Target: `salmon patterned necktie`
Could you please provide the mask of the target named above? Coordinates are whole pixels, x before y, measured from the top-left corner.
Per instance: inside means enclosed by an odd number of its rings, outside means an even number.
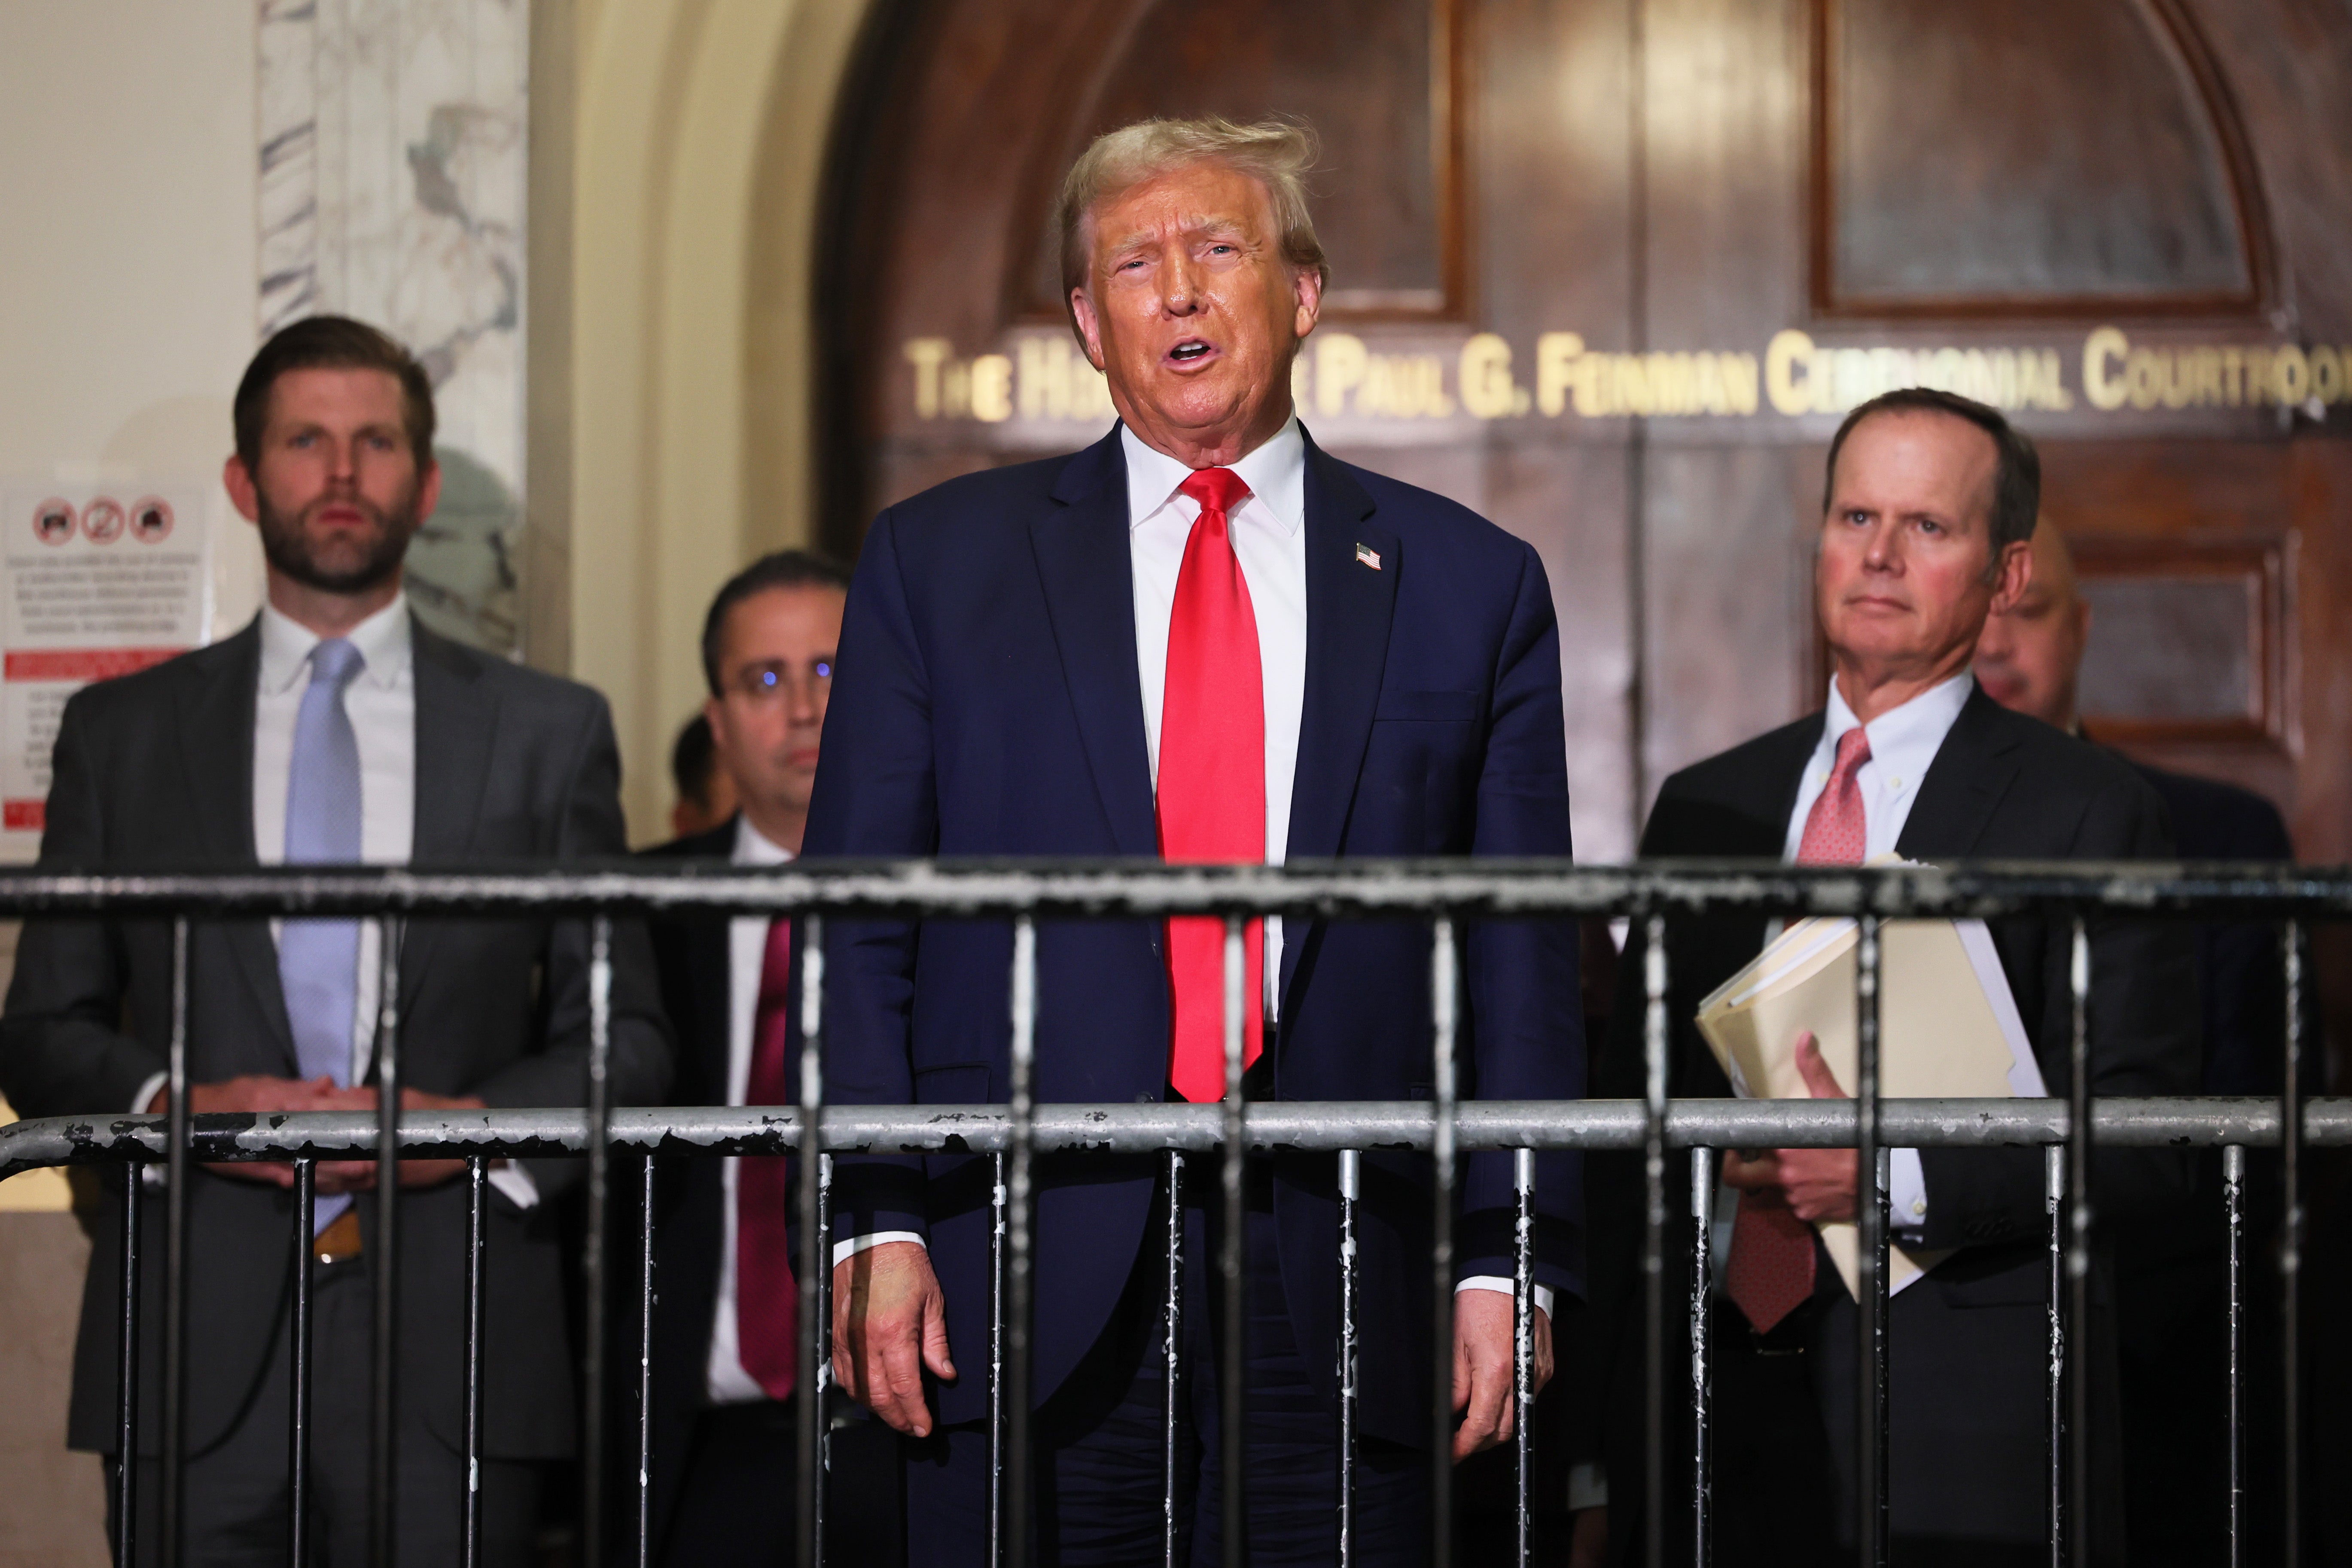
[[[1726,1272],[1726,1291],[1759,1333],[1768,1332],[1812,1294],[1815,1279],[1816,1258],[1812,1227],[1784,1205],[1759,1205],[1743,1194],[1736,1216]],[[1809,814],[1797,857],[1797,863],[1861,865],[1865,858],[1866,820],[1856,773],[1871,754],[1866,731],[1858,724],[1840,738],[1829,781]]]
[[[1192,473],[1179,488],[1201,504],[1185,549],[1171,610],[1162,708],[1156,798],[1161,853],[1169,863],[1264,863],[1265,837],[1265,721],[1260,654],[1252,601],[1231,537],[1230,511],[1252,492],[1230,468],[1210,468]],[[1169,920],[1166,941],[1173,1019],[1169,1080],[1189,1102],[1218,1101],[1224,1094],[1224,921],[1211,916]],[[1243,1019],[1244,1066],[1255,1062],[1263,1047],[1263,921],[1250,921],[1246,929]]]
[[[790,1244],[790,1156],[740,1157],[737,1171],[737,1308],[740,1363],[772,1399],[789,1398],[797,1380],[798,1292]],[[788,985],[792,923],[779,917],[769,925],[753,1022],[752,1056],[746,1085],[745,1104],[768,1107],[791,1103],[794,1097],[788,1060]]]

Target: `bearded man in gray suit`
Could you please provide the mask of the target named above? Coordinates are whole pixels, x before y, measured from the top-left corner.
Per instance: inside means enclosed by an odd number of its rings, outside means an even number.
[[[404,551],[439,497],[430,384],[418,362],[383,333],[347,319],[320,316],[289,326],[262,347],[239,384],[226,488],[258,530],[268,564],[268,602],[254,622],[227,640],[76,694],[57,737],[41,860],[48,870],[237,869],[269,864],[456,863],[613,857],[625,852],[612,723],[598,694],[435,636],[414,617],[402,586]],[[291,1166],[246,1163],[198,1171],[189,1190],[186,1561],[203,1564],[284,1563],[288,1514]],[[202,921],[192,926],[187,1025],[191,1112],[271,1113],[374,1107],[373,1027],[387,925],[323,919]],[[416,1110],[581,1104],[589,1015],[588,933],[578,919],[412,921],[397,953],[403,1106]],[[162,1112],[171,1020],[170,921],[99,919],[29,922],[0,1027],[0,1089],[26,1116]],[[484,1563],[528,1561],[544,1464],[572,1453],[576,1415],[551,1196],[564,1166],[496,1170],[488,1244],[482,1508]],[[465,1493],[461,1437],[467,1204],[457,1161],[404,1163],[396,1440],[398,1563],[455,1562]],[[373,1229],[372,1161],[320,1165],[310,1457],[315,1556],[336,1566],[368,1561]],[[116,1454],[119,1208],[107,1205],[100,1220],[77,1351],[69,1442],[107,1455],[110,1490],[132,1464],[141,1561],[160,1561],[162,1268],[145,1270],[140,1454]],[[610,1076],[615,1102],[654,1102],[667,1084],[670,1053],[641,927],[614,924]],[[147,1257],[163,1257],[162,1204],[147,1205]]]

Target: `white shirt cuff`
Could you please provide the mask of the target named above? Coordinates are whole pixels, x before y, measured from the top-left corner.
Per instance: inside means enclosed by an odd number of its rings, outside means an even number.
[[[1456,1293],[1473,1289],[1491,1291],[1516,1296],[1516,1283],[1511,1278],[1497,1276],[1478,1276],[1466,1278],[1457,1283]],[[1535,1307],[1549,1319],[1555,1317],[1555,1292],[1549,1288],[1536,1283],[1532,1289]]]
[[[168,1071],[160,1071],[152,1074],[142,1083],[130,1106],[131,1114],[146,1114],[146,1109],[157,1093],[163,1089],[168,1081]]]
[[[1897,1233],[1916,1233],[1923,1231],[1928,1209],[1921,1159],[1917,1149],[1897,1148],[1889,1151],[1889,1208],[1891,1227]]]
[[[541,1194],[532,1178],[522,1166],[510,1160],[491,1169],[487,1174],[487,1183],[506,1196],[518,1210],[527,1211],[536,1207],[541,1200]]]
[[[835,1242],[832,1260],[835,1267],[863,1251],[886,1243],[908,1242],[927,1247],[925,1238],[917,1232],[894,1231],[870,1234]]]
[[[1606,1471],[1601,1464],[1588,1462],[1572,1467],[1567,1480],[1567,1507],[1571,1513],[1608,1505],[1609,1499]]]

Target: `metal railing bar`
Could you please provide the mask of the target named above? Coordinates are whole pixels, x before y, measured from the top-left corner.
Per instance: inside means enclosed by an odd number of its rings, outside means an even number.
[[[2282,1562],[2285,1568],[2296,1568],[2303,1557],[2302,1476],[2301,1251],[2305,1237],[2300,1126],[2291,1109],[2301,1102],[2304,988],[2307,932],[2301,921],[2289,921],[2284,929],[2283,953],[2285,1012],[2283,1045],[2282,1123],[2285,1135],[2281,1139],[2283,1213],[2280,1263],[2283,1392],[2281,1468]]]
[[[1358,1150],[1345,1149],[1338,1152],[1337,1191],[1339,1199],[1340,1284],[1339,1354],[1339,1568],[1352,1568],[1354,1556],[1356,1466],[1360,1390],[1358,1306],[1360,1289],[1356,1220],[1361,1187],[1361,1155]]]
[[[374,1057],[378,1096],[375,1192],[376,1235],[368,1248],[375,1298],[372,1333],[373,1385],[371,1410],[369,1552],[375,1568],[393,1568],[397,1563],[397,1417],[399,1312],[398,1293],[401,1105],[404,1085],[399,1035],[399,993],[402,923],[385,919],[382,927]],[[592,1142],[591,1167],[600,1156]],[[591,1313],[595,1310],[592,1277]]]
[[[653,1318],[656,1306],[656,1205],[657,1194],[657,1161],[646,1155],[641,1172],[638,1317],[639,1333],[636,1405],[638,1422],[637,1461],[634,1476],[635,1499],[635,1568],[650,1568],[653,1424]]]
[[[1664,1429],[1665,1408],[1664,1261],[1665,1220],[1664,1154],[1668,1146],[1669,1097],[1667,995],[1667,959],[1664,917],[1651,913],[1645,920],[1644,1097],[1641,1129],[1644,1163],[1644,1226],[1642,1261],[1644,1292],[1644,1430],[1643,1544],[1647,1568],[1664,1568],[1667,1554],[1664,1538],[1665,1446]]]
[[[465,1369],[463,1375],[463,1436],[464,1488],[461,1543],[461,1568],[477,1568],[480,1562],[481,1498],[481,1417],[483,1385],[483,1317],[485,1300],[485,1251],[487,1234],[488,1159],[478,1155],[467,1160],[467,1237]],[[299,1566],[307,1560],[298,1553],[291,1561]]]
[[[1163,1357],[1162,1568],[1178,1568],[1181,1532],[1178,1508],[1179,1460],[1183,1332],[1183,1273],[1184,1269],[1182,1185],[1185,1164],[1184,1153],[1171,1150],[1163,1157],[1166,1189],[1164,1221],[1166,1226],[1162,1320]]]
[[[813,1390],[818,1405],[815,1471],[817,1481],[809,1531],[820,1567],[825,1558],[832,1428],[829,1397],[836,1379],[830,1331],[834,1300],[829,1244],[817,1277],[818,1306],[815,1338],[817,1366]],[[817,1162],[817,1237],[829,1242],[832,1231],[833,1155],[820,1152]]]
[[[292,1244],[293,1291],[289,1334],[289,1563],[294,1564],[309,1563],[310,1533],[309,1444],[313,1368],[315,1249],[317,1173],[315,1159],[296,1161]]]
[[[1003,1476],[1005,1433],[1004,1382],[1007,1202],[1006,1156],[1000,1151],[992,1154],[991,1325],[988,1435],[990,1463],[988,1568],[1001,1568],[1004,1529]]]
[[[1456,1147],[1464,1152],[1517,1149],[1641,1150],[1648,1118],[1642,1100],[1463,1101],[1456,1110]],[[2095,1100],[2092,1115],[2096,1141],[2117,1147],[2275,1147],[2282,1114],[2276,1098],[2114,1097]],[[1268,1101],[1246,1108],[1244,1134],[1251,1149],[1333,1152],[1345,1148],[1427,1151],[1433,1130],[1427,1101]],[[1666,1147],[1854,1147],[1856,1114],[1850,1100],[1673,1100],[1665,1113]],[[1034,1107],[1030,1121],[1038,1150],[1109,1152],[1214,1152],[1223,1138],[1223,1112],[1213,1105],[1067,1104]],[[400,1122],[403,1158],[569,1158],[587,1151],[587,1119],[578,1108],[408,1112]],[[670,1156],[780,1154],[798,1149],[800,1117],[792,1108],[616,1108],[606,1136],[614,1152]],[[2063,1142],[2071,1115],[2064,1100],[1882,1100],[1880,1134],[1890,1147],[2042,1146]],[[827,1107],[821,1121],[827,1152],[996,1153],[1011,1146],[1008,1106]],[[377,1126],[370,1111],[199,1115],[191,1131],[192,1158],[203,1163],[358,1158],[373,1152]],[[168,1146],[166,1117],[52,1117],[0,1126],[0,1179],[49,1166],[163,1161]],[[2305,1098],[2302,1107],[2303,1147],[2352,1147],[2352,1098]]]
[[[583,1270],[584,1282],[582,1540],[583,1562],[605,1563],[607,1371],[605,1360],[609,1327],[608,1269],[610,1246],[610,1129],[613,1113],[610,1094],[611,1000],[611,918],[601,911],[593,916],[590,934],[589,1001],[589,1047],[585,1068],[585,1107],[583,1114],[587,1161]]]
[[[2091,952],[2084,918],[2078,910],[2072,919],[2069,977],[2071,1017],[2068,1134],[2066,1139],[2067,1285],[2065,1299],[2067,1422],[2067,1509],[2063,1530],[2067,1562],[2090,1563],[2095,1551],[2090,1510],[2092,1481],[2091,1375],[2092,1226],[2091,1161],[2095,1130],[2090,1115]]]
[[[1531,1411],[1536,1394],[1534,1379],[1534,1310],[1535,1152],[1522,1147],[1512,1152],[1516,1205],[1513,1288],[1514,1326],[1513,1360],[1515,1562],[1518,1568],[1529,1568],[1531,1548]]]
[[[795,1562],[799,1568],[820,1568],[824,1559],[824,1445],[826,1418],[823,1370],[829,1362],[824,1349],[832,1337],[828,1303],[832,1247],[825,1222],[824,1154],[815,1162],[801,1160],[794,1189],[800,1234],[796,1285],[799,1328],[796,1345]],[[824,917],[811,914],[802,920],[802,1045],[798,1073],[801,1123],[822,1122],[824,1094],[823,1044],[826,957]]]
[[[795,861],[783,868],[652,869],[634,864],[496,871],[360,867],[206,874],[97,875],[0,870],[0,918],[64,914],[350,915],[424,914],[640,915],[693,911],[885,917],[1168,918],[1279,915],[1354,920],[1752,911],[1760,915],[1880,915],[1886,918],[1997,918],[2056,905],[2192,919],[2310,919],[2352,915],[2352,869],[2247,863],[1973,862],[1955,867],[1800,867],[1763,861],[1663,860],[1620,866],[1481,858],[1466,868],[1461,860],[1292,861],[1281,867],[1160,865],[1153,862],[1062,859],[864,862]]]
[[[1011,1018],[1006,1314],[1005,1441],[999,1466],[1005,1531],[1001,1543],[1002,1562],[1022,1568],[1029,1563],[1033,1513],[1032,1470],[1034,1245],[1034,1138],[1036,997],[1036,941],[1034,921],[1024,917],[1015,922],[1011,983]]]
[[[188,1213],[192,1173],[188,1047],[189,990],[191,982],[189,921],[184,917],[173,922],[168,1073],[165,1301],[162,1450],[162,1561],[171,1568],[177,1568],[186,1558],[185,1479],[186,1447]]]
[[[2228,1568],[2242,1568],[2245,1481],[2242,1378],[2244,1341],[2242,1283],[2242,1258],[2245,1150],[2232,1143],[2222,1150],[2222,1168],[2226,1233],[2226,1257]]]
[[[1717,1173],[1717,1151],[1703,1146],[1690,1149],[1691,1205],[1694,1236],[1691,1261],[1689,1318],[1693,1473],[1691,1493],[1693,1535],[1690,1562],[1694,1568],[1707,1568],[1712,1544],[1712,1522],[1710,1314],[1714,1209]]]
[[[1219,1103],[1223,1131],[1221,1163],[1223,1230],[1220,1264],[1223,1315],[1219,1406],[1220,1470],[1219,1542],[1223,1568],[1245,1568],[1247,1531],[1244,1465],[1247,1415],[1244,1374],[1247,1339],[1245,1273],[1246,1245],[1245,1178],[1246,1146],[1244,1140],[1244,1005],[1263,1008],[1263,998],[1246,995],[1246,924],[1239,915],[1226,918],[1223,969],[1223,1096]]]
[[[2050,1568],[2065,1568],[2064,1531],[2065,1507],[2065,1377],[2066,1352],[2064,1300],[2066,1148],[2054,1143],[2044,1149],[2045,1210],[2047,1262],[2046,1484],[2046,1512]]]
[[[118,1352],[118,1397],[117,1427],[118,1488],[115,1502],[115,1568],[134,1568],[136,1561],[138,1474],[140,1469],[138,1402],[141,1313],[140,1233],[145,1167],[131,1164],[122,1171],[124,1185],[121,1213],[122,1231],[119,1253],[122,1308]]]
[[[1856,1119],[1859,1228],[1856,1330],[1857,1426],[1855,1429],[1859,1555],[1866,1568],[1885,1568],[1889,1554],[1887,1322],[1889,1270],[1888,1156],[1880,1124],[1881,1057],[1879,994],[1882,954],[1880,917],[1865,914],[1859,921],[1856,980]]]
[[[1431,1514],[1433,1568],[1446,1568],[1453,1559],[1453,1423],[1452,1393],[1454,1333],[1454,1197],[1456,1186],[1456,1042],[1459,1016],[1455,928],[1451,917],[1433,922],[1432,963],[1433,1053],[1431,1152],[1433,1168],[1432,1247],[1433,1426]],[[1229,1147],[1239,1144],[1242,1130],[1237,1123],[1228,1130]]]

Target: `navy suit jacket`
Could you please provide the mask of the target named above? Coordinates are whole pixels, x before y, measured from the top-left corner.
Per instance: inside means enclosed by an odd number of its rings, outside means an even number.
[[[880,514],[868,536],[849,598],[805,845],[811,857],[1157,857],[1155,813],[1138,676],[1125,462],[1116,430],[1082,453],[953,479]],[[1340,462],[1307,443],[1307,661],[1288,852],[1292,857],[1567,856],[1570,849],[1557,623],[1545,572],[1532,549],[1452,501]],[[1009,925],[968,921],[836,923],[827,935],[826,1096],[845,1103],[1002,1103],[1009,1098]],[[1430,932],[1420,923],[1295,922],[1283,947],[1279,1029],[1269,1041],[1272,1094],[1288,1100],[1425,1098],[1431,1090]],[[1040,1102],[1159,1102],[1166,1091],[1171,1023],[1158,924],[1076,921],[1040,925],[1036,1090]],[[1574,923],[1528,921],[1469,928],[1463,945],[1463,1093],[1492,1099],[1572,1099],[1584,1088]],[[1052,1394],[1109,1322],[1147,1232],[1157,1161],[1087,1154],[1039,1162],[1036,1399]],[[964,1376],[940,1393],[942,1420],[973,1419],[984,1412],[990,1186],[982,1160],[839,1161],[839,1234],[905,1229],[927,1235]],[[1368,1155],[1361,1238],[1365,1429],[1401,1441],[1425,1442],[1429,1323],[1427,1162]],[[1328,1379],[1339,1297],[1333,1158],[1282,1157],[1274,1182],[1285,1293],[1310,1363]],[[1510,1272],[1512,1201],[1507,1155],[1466,1160],[1458,1253],[1464,1276]],[[1565,1153],[1539,1161],[1539,1279],[1564,1293],[1580,1289],[1580,1167]]]

